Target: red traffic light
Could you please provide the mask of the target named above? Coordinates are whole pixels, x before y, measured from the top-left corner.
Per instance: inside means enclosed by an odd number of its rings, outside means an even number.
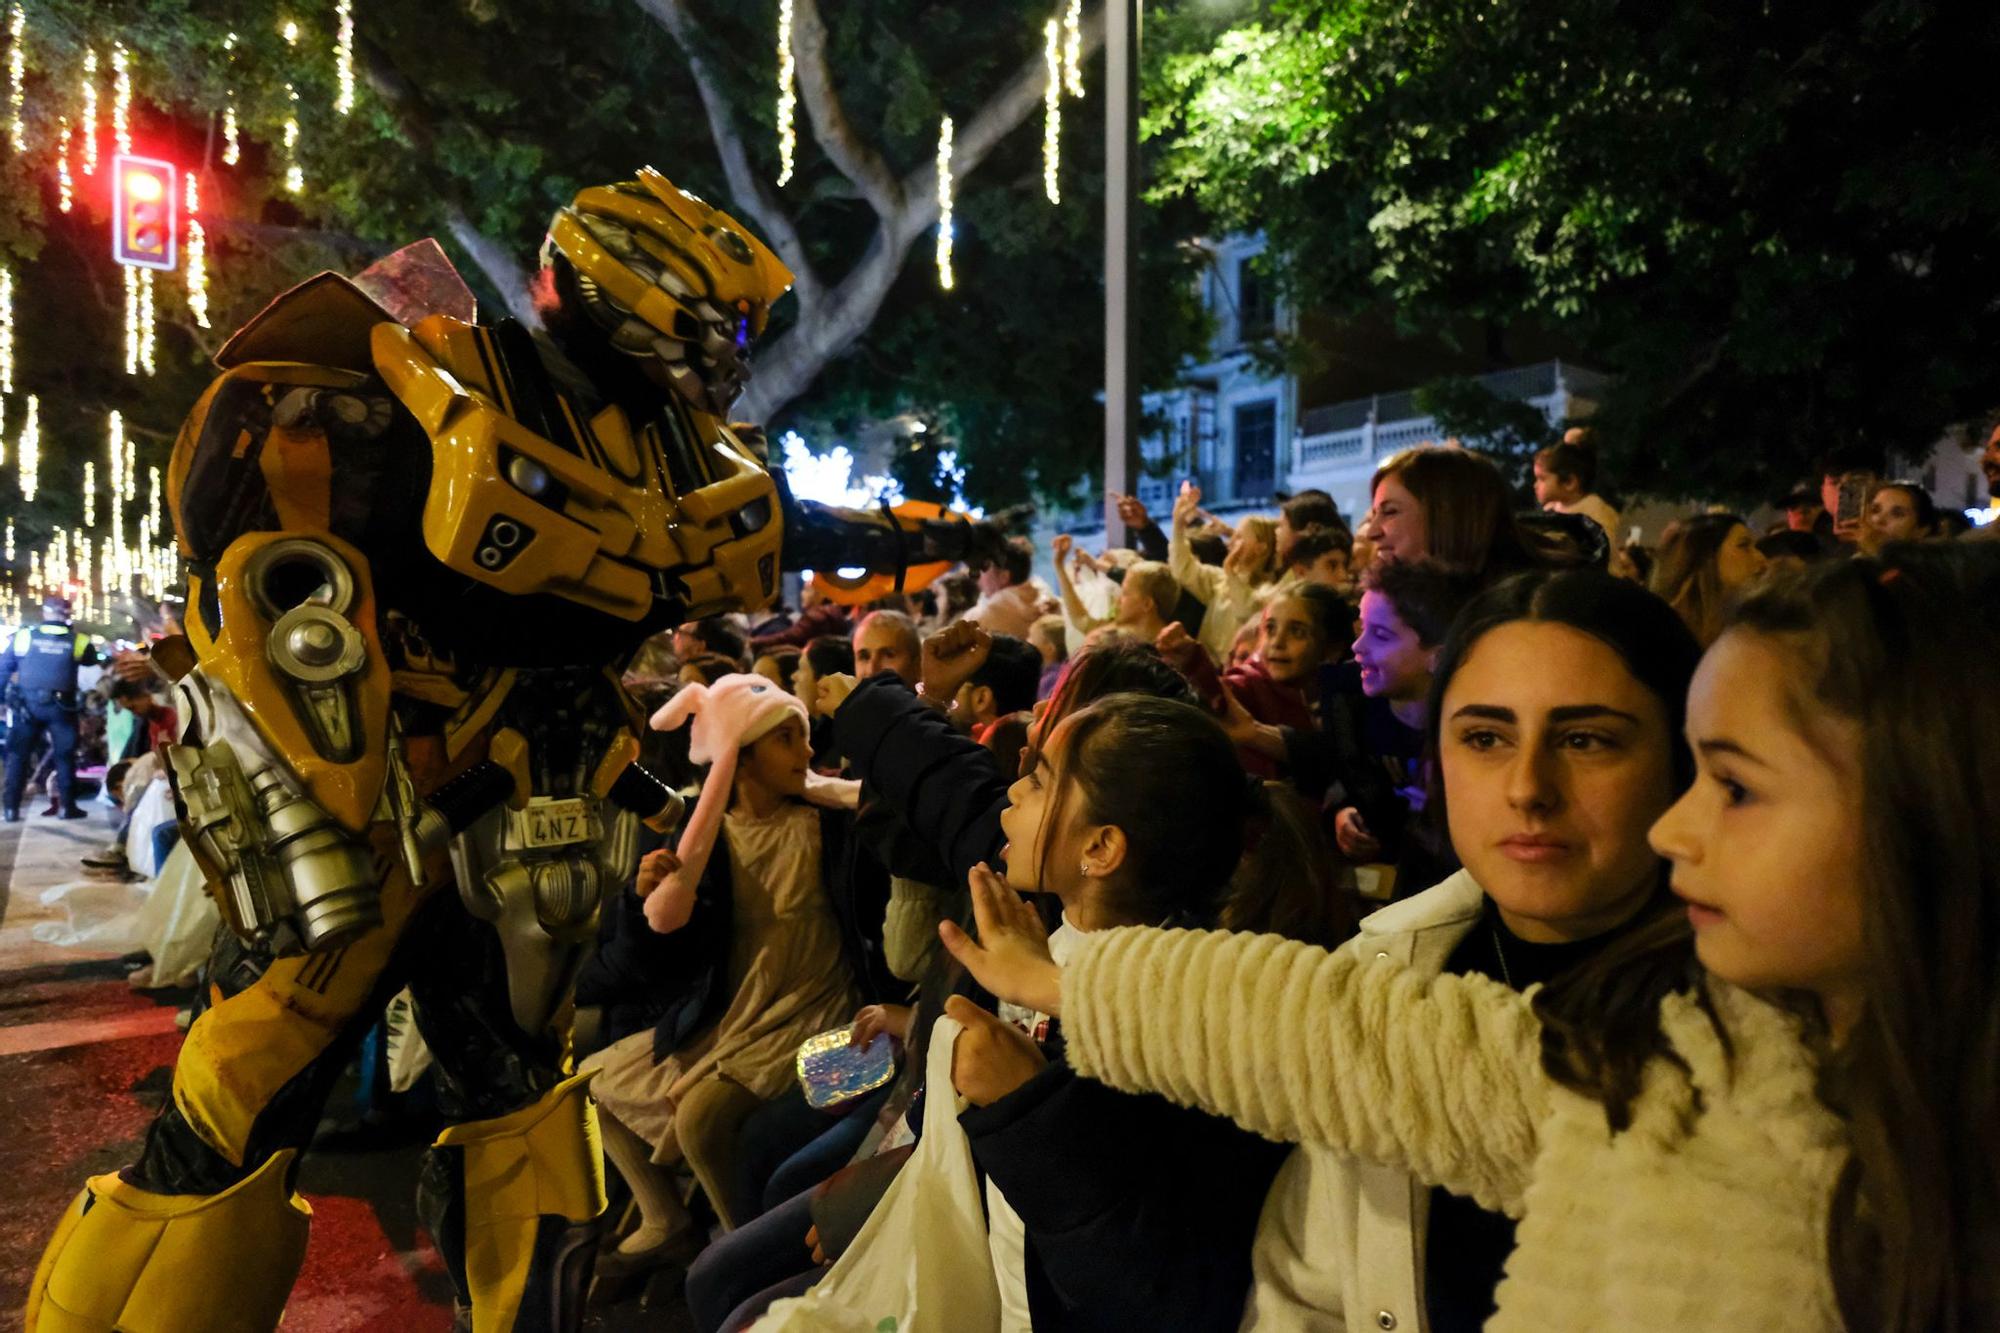
[[[122,264],[170,270],[176,265],[177,222],[174,191],[175,168],[169,162],[120,154],[113,161],[113,256]]]

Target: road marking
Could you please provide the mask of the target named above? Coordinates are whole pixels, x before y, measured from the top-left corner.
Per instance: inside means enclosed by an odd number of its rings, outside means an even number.
[[[0,1029],[0,1057],[165,1034],[176,1030],[176,1010],[165,1005],[136,1012],[89,1020],[65,1020],[26,1024]]]

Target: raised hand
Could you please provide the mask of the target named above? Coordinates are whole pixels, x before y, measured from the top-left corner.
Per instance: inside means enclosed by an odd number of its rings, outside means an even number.
[[[976,623],[960,620],[929,636],[922,645],[921,677],[925,698],[940,707],[948,707],[962,685],[982,668],[990,656],[992,641],[990,634]]]
[[[1202,495],[1201,489],[1191,481],[1184,481],[1176,498],[1173,509],[1173,520],[1176,526],[1185,527],[1191,523],[1200,510]]]
[[[1058,1015],[1061,1001],[1061,971],[1049,952],[1047,934],[1037,913],[983,863],[973,868],[968,877],[978,937],[976,941],[949,920],[940,923],[940,936],[948,951],[993,995],[1044,1013]]]
[[[857,685],[856,676],[844,673],[831,673],[818,679],[815,699],[810,702],[810,709],[816,716],[831,717]]]

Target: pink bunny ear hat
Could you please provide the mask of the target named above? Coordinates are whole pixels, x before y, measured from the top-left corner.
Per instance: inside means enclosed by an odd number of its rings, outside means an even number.
[[[738,754],[792,716],[806,723],[810,717],[803,702],[764,677],[750,674],[723,675],[713,686],[695,683],[684,686],[650,718],[652,729],[666,731],[690,724],[690,759],[711,766],[694,809],[683,828],[676,852],[681,867],[645,901],[648,919],[655,929],[667,929],[664,909],[679,898],[682,887],[698,885],[709,861],[730,800]],[[808,776],[806,795],[813,803],[851,808],[857,803],[859,783]]]

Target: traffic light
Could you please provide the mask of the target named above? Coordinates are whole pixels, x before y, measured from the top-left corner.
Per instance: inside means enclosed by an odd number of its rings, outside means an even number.
[[[114,257],[122,264],[171,270],[176,264],[176,225],[175,168],[169,162],[120,154],[113,159]]]

